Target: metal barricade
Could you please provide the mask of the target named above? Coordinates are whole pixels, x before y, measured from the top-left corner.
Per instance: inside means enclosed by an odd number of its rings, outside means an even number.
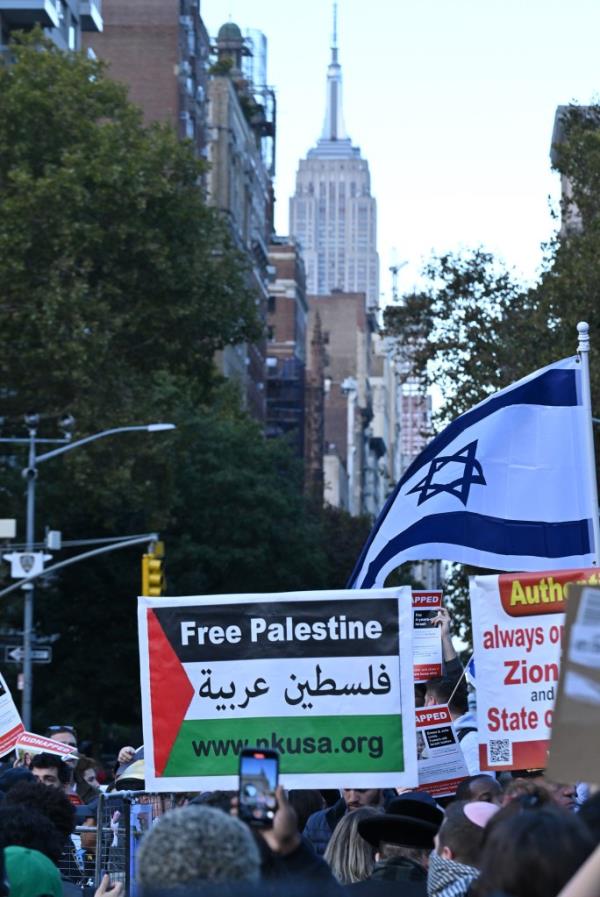
[[[164,812],[176,806],[176,800],[173,794],[159,794],[135,791],[122,791],[100,794],[97,811],[97,827],[95,831],[95,850],[93,880],[97,888],[105,872],[110,875],[112,883],[123,882],[125,897],[136,897],[136,866],[137,852],[142,836]]]
[[[97,835],[97,825],[77,826],[62,855],[59,862],[59,868],[62,878],[80,888],[83,894],[89,893],[93,895],[95,889],[94,885],[95,869],[95,859]]]

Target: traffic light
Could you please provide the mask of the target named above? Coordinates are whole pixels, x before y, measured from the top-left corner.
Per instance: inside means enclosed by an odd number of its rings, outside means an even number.
[[[142,555],[142,595],[152,597],[161,597],[165,588],[165,579],[163,553],[158,547],[159,543],[157,543],[153,552]]]

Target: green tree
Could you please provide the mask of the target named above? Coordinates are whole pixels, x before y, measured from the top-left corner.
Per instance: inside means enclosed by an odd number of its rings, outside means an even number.
[[[13,46],[14,63],[0,68],[0,309],[4,323],[0,335],[0,375],[3,385],[1,413],[14,416],[31,407],[47,415],[75,408],[81,424],[118,424],[143,411],[155,380],[163,375],[195,381],[199,391],[212,380],[214,352],[227,344],[256,338],[260,332],[254,293],[248,288],[247,264],[235,247],[221,215],[206,205],[200,185],[203,168],[189,144],[180,142],[169,126],[143,126],[140,112],[126,100],[125,88],[105,77],[102,64],[78,54],[63,54],[36,33]]]
[[[77,418],[77,436],[109,427],[148,422],[176,414],[180,395],[193,393],[196,403],[206,400],[215,382],[214,353],[225,345],[256,338],[261,330],[254,293],[249,287],[248,263],[235,247],[221,214],[207,206],[201,187],[203,166],[167,126],[143,126],[140,111],[127,101],[125,88],[105,77],[103,65],[78,54],[63,54],[36,32],[12,44],[13,62],[0,68],[0,309],[3,325],[0,331],[0,414],[16,436],[25,410],[41,413],[40,436],[56,436],[56,419],[67,410]],[[134,525],[164,526],[168,520],[167,501],[174,466],[161,438],[123,437],[63,456],[41,470],[38,513],[63,530],[71,525],[76,534],[110,530],[125,519]],[[11,457],[2,464],[7,511],[22,516],[20,466]],[[61,522],[49,520],[60,509]]]
[[[398,351],[427,385],[437,385],[442,397],[438,426],[466,410],[482,399],[551,361],[574,354],[577,340],[576,325],[581,320],[589,321],[592,335],[591,366],[593,400],[600,403],[600,340],[592,338],[600,329],[600,307],[596,299],[600,268],[600,105],[582,109],[573,106],[565,116],[564,138],[556,149],[556,168],[569,184],[569,194],[563,205],[563,214],[573,222],[567,236],[558,233],[544,249],[544,265],[537,285],[526,287],[491,254],[480,248],[469,252],[451,253],[431,259],[424,269],[426,285],[422,291],[407,295],[399,306],[387,308],[385,319],[387,334],[397,339]]]
[[[405,296],[400,305],[388,307],[385,313],[386,333],[397,340],[397,351],[412,373],[420,378],[424,386],[436,386],[441,396],[441,405],[437,412],[438,423],[447,422],[499,389],[536,368],[534,357],[544,349],[536,343],[534,352],[528,341],[532,330],[537,335],[543,317],[536,294],[523,288],[512,274],[489,253],[478,249],[471,252],[445,255],[431,260],[425,268],[426,287],[422,290]]]
[[[322,524],[323,549],[327,559],[327,573],[319,588],[344,588],[349,580],[355,565],[369,536],[373,521],[369,515],[353,516],[343,509],[327,505],[318,511]]]
[[[167,594],[181,595],[300,590],[324,587],[328,571],[320,519],[303,500],[300,469],[284,442],[267,441],[255,423],[240,412],[226,387],[209,408],[179,408],[178,430],[170,435],[171,482],[166,496],[168,520],[161,533],[166,545]],[[34,703],[40,728],[58,719],[74,721],[97,738],[108,721],[124,726],[139,726],[140,714],[136,613],[136,597],[140,589],[141,548],[119,553],[66,570],[59,580],[41,591],[36,614],[41,631],[62,634],[57,643],[51,677],[37,677]],[[113,532],[144,531],[143,509],[137,509],[138,517],[124,503],[115,519]],[[75,526],[91,525],[84,511]],[[161,472],[158,468],[147,475],[157,475],[156,488],[161,488]],[[55,507],[56,519],[65,520],[64,508]]]
[[[166,535],[175,546],[170,557],[177,574],[169,584],[169,593],[196,594],[303,590],[321,587],[327,571],[319,516],[312,511],[302,495],[302,468],[283,440],[266,440],[256,423],[250,420],[233,406],[226,408],[218,405],[201,416],[193,414],[178,432],[178,467],[175,477],[175,494],[171,508],[172,522]]]
[[[106,79],[102,65],[77,54],[62,54],[37,32],[14,43],[12,65],[0,67],[0,350],[0,414],[6,419],[5,435],[21,435],[23,411],[41,413],[40,437],[56,436],[56,419],[67,410],[77,418],[77,437],[109,427],[170,419],[184,430],[207,406],[218,381],[213,364],[214,351],[262,333],[246,261],[236,248],[223,217],[206,204],[201,185],[204,168],[187,143],[181,143],[167,126],[144,127],[139,111],[126,100],[125,88]],[[61,634],[51,675],[37,676],[34,709],[40,723],[80,718],[97,728],[103,721],[125,722],[136,719],[135,595],[139,592],[139,556],[126,552],[77,567],[39,588],[36,615],[40,631]],[[186,505],[177,477],[190,449],[179,436],[134,434],[100,441],[41,465],[37,491],[37,536],[45,523],[74,538],[174,529],[174,514]],[[0,457],[4,516],[17,515],[22,540],[24,501],[20,470],[26,459],[20,448],[9,454]],[[4,606],[3,621],[20,625],[22,595],[17,595]],[[203,529],[198,537],[210,542],[214,534]],[[242,451],[236,460],[241,469],[246,461]]]

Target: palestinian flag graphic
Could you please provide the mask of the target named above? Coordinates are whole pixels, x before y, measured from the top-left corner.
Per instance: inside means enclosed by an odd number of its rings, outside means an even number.
[[[147,787],[162,790],[236,787],[239,756],[244,747],[270,748],[279,752],[281,781],[291,787],[313,787],[315,783],[340,787],[415,784],[410,590],[387,589],[362,593],[357,591],[162,599],[140,598],[138,607]]]

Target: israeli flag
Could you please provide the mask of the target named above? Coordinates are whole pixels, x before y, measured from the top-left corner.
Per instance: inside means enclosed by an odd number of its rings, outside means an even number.
[[[388,574],[402,562],[412,560],[445,559],[496,570],[525,571],[591,566],[596,558],[592,522],[597,510],[593,458],[589,459],[590,410],[582,403],[582,373],[579,355],[553,364],[496,393],[453,421],[411,464],[387,502],[370,535],[348,585],[352,588],[381,588]]]

